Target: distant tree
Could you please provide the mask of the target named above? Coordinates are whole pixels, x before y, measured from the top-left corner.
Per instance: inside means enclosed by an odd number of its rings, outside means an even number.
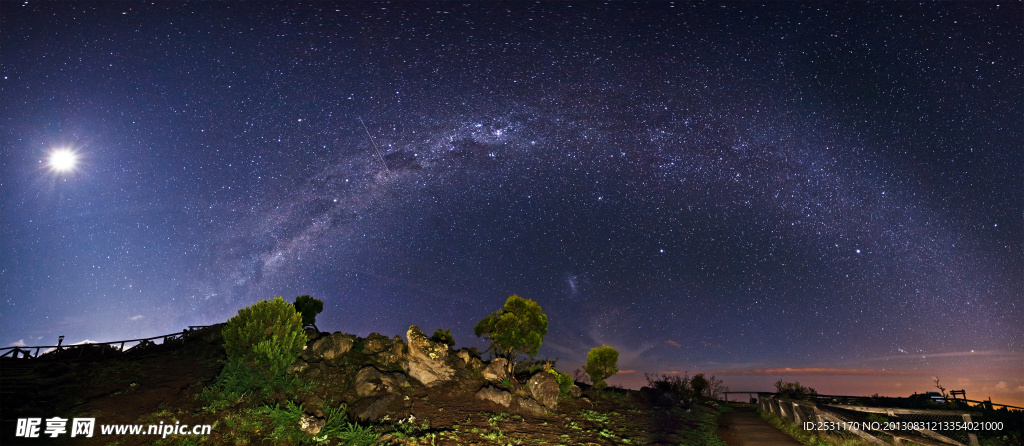
[[[534,301],[515,295],[508,297],[503,308],[485,317],[476,324],[474,332],[477,337],[485,336],[490,340],[491,346],[496,355],[507,358],[509,362],[509,373],[513,375],[518,354],[525,354],[532,358],[537,353],[548,330],[547,316],[541,311],[541,307]]]
[[[303,327],[311,326],[319,331],[315,324],[316,316],[323,311],[323,302],[308,295],[304,295],[296,297],[294,305],[297,312],[301,313],[302,323]]]
[[[437,329],[430,338],[435,342],[447,344],[449,347],[454,346],[455,343],[454,338],[449,329]]]
[[[614,348],[603,344],[602,346],[591,349],[587,355],[587,362],[584,369],[590,377],[595,389],[600,390],[608,386],[604,380],[618,372],[617,366],[617,362],[619,354]]]
[[[705,377],[703,373],[699,373],[694,376],[690,379],[690,387],[695,397],[701,398],[702,397],[708,397],[707,393],[710,387],[710,383]]]
[[[799,400],[806,400],[817,394],[815,389],[803,386],[798,382],[785,382],[780,379],[775,384],[776,390],[779,395],[777,396]]]

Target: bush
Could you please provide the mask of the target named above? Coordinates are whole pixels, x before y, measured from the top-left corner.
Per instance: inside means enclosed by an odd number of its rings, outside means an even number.
[[[270,376],[282,375],[294,363],[305,346],[307,340],[300,318],[293,305],[286,302],[279,296],[271,300],[261,301],[249,307],[241,309],[236,316],[229,319],[223,331],[224,343],[229,362],[236,362],[264,372]]]
[[[556,379],[559,385],[559,399],[566,400],[570,398],[570,392],[573,385],[575,384],[572,377],[568,373],[560,372],[553,368],[548,369],[548,373],[551,373]]]
[[[600,390],[606,387],[605,379],[613,375],[618,372],[617,363],[619,353],[612,347],[605,345],[591,349],[587,356],[587,362],[583,369],[589,376],[596,390]]]
[[[547,332],[548,323],[546,315],[542,312],[540,306],[534,301],[513,295],[508,297],[503,308],[489,315],[477,323],[474,330],[475,335],[479,337],[486,336],[490,339],[491,345],[498,356],[506,357],[509,361],[509,372],[514,373],[516,362],[516,357],[520,354],[525,354],[532,357],[537,353]]]
[[[441,330],[443,329],[437,329],[430,338],[435,342],[447,344],[449,347],[454,346],[455,343],[454,338],[449,329]]]
[[[776,390],[780,398],[785,398],[797,400],[808,400],[811,396],[818,395],[815,389],[803,386],[798,382],[785,382],[780,379],[775,384]]]
[[[323,302],[308,295],[297,296],[294,304],[296,311],[301,314],[302,327],[311,326],[318,329],[315,324],[316,316],[323,311]]]

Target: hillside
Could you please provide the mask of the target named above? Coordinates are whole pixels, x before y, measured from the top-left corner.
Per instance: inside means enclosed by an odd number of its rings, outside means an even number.
[[[417,327],[410,327],[404,339],[374,333],[365,337],[307,329],[308,345],[284,382],[265,393],[256,388],[234,393],[217,380],[225,358],[220,324],[190,333],[180,341],[131,349],[123,353],[113,350],[92,349],[82,354],[49,354],[33,360],[2,358],[0,378],[3,391],[3,444],[21,444],[28,439],[14,437],[17,418],[94,417],[98,428],[93,439],[72,438],[66,433],[55,439],[33,438],[31,444],[481,444],[718,444],[714,435],[716,408],[685,403],[680,395],[613,389],[597,393],[580,383],[560,387],[555,374],[545,371],[545,364],[534,364],[511,379],[502,373],[504,359],[486,361],[472,349],[454,350],[425,336]],[[99,424],[212,425],[211,435],[161,437],[99,434]]]

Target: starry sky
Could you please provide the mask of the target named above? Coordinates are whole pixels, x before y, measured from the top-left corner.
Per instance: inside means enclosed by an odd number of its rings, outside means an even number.
[[[933,390],[932,376],[974,398],[1024,406],[1024,96],[1024,6],[1014,1],[955,3],[520,2],[18,2],[0,1],[0,249],[0,345],[51,345],[63,334],[69,342],[119,340],[177,332],[189,325],[219,323],[260,299],[310,294],[326,302],[317,324],[323,331],[404,334],[409,325],[452,329],[458,346],[486,346],[471,334],[474,324],[515,293],[539,302],[551,325],[540,354],[568,371],[581,366],[589,349],[606,343],[620,350],[620,373],[609,382],[639,388],[646,373],[712,372],[734,390],[769,390],[776,379],[797,380],[825,394],[900,395]],[[53,162],[55,152],[75,159],[69,166]]]

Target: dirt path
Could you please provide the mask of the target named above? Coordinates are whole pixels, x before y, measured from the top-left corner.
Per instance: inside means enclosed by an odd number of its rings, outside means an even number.
[[[754,407],[734,407],[733,411],[723,414],[719,419],[718,436],[729,446],[784,446],[788,445],[800,446],[799,442],[778,430],[760,418]]]

